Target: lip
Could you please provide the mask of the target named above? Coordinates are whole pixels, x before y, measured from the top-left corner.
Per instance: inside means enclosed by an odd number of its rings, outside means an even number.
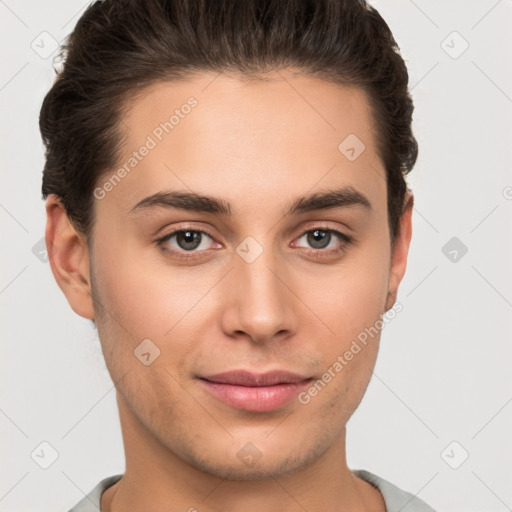
[[[258,412],[266,412],[279,409],[292,402],[303,389],[308,386],[313,378],[286,371],[274,371],[263,373],[255,373],[244,370],[236,370],[198,378],[208,392],[225,403],[237,409]]]

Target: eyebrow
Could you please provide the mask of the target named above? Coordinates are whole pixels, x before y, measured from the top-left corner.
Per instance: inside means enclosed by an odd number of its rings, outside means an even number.
[[[232,212],[230,203],[214,197],[191,192],[165,191],[153,194],[141,200],[130,210],[130,214],[140,211],[146,211],[158,208],[179,209],[189,211],[216,214],[231,217]],[[295,199],[284,212],[282,216],[339,208],[354,207],[361,207],[368,211],[372,211],[372,206],[367,197],[353,187],[347,186],[341,188],[313,194]]]

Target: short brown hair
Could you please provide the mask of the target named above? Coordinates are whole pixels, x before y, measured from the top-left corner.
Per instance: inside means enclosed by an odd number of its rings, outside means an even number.
[[[124,104],[145,87],[160,81],[184,80],[195,71],[227,71],[245,77],[263,76],[267,71],[291,67],[335,83],[358,86],[368,94],[376,124],[379,154],[386,168],[389,227],[392,246],[398,233],[406,189],[405,175],[413,169],[419,149],[412,132],[413,103],[408,90],[408,73],[397,44],[388,26],[377,11],[362,0],[104,0],[92,3],[85,11],[61,48],[63,66],[42,104],[39,125],[46,150],[42,184],[43,199],[52,193],[59,196],[72,223],[82,234],[89,235],[94,221],[93,190],[101,178],[118,164],[123,141],[119,128]]]

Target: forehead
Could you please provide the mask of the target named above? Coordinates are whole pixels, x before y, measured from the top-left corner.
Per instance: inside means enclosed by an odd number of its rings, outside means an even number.
[[[111,196],[132,206],[142,197],[163,189],[192,189],[197,192],[226,197],[232,203],[248,191],[259,192],[269,199],[278,191],[292,195],[294,189],[303,191],[318,182],[321,186],[350,184],[363,189],[376,200],[385,192],[384,171],[376,150],[373,118],[367,96],[361,89],[339,85],[309,76],[281,71],[267,76],[265,80],[249,80],[218,73],[196,73],[185,80],[157,83],[145,88],[127,102],[121,126],[126,142],[120,167],[134,158],[134,152],[139,153],[121,187],[116,187]],[[142,157],[139,149],[149,148]]]
[[[326,143],[330,142],[330,135],[337,139],[349,130],[370,142],[371,130],[374,124],[367,95],[362,89],[351,86],[344,86],[306,75],[281,70],[268,75],[261,79],[203,72],[190,75],[187,80],[157,83],[143,89],[126,103],[123,124],[134,137],[153,132],[155,125],[169,120],[174,113],[180,117],[172,122],[174,139],[179,138],[179,133],[188,131],[187,127],[199,136],[209,128],[219,128],[218,136],[227,143],[236,141],[238,147],[249,141],[243,136],[257,131],[263,135],[279,135],[283,141],[290,132],[297,138],[299,132],[314,143],[324,138]],[[187,102],[198,103],[191,109],[186,108]],[[211,139],[216,136],[211,130],[207,137]],[[185,116],[191,118],[185,123],[181,123]],[[174,131],[178,123],[183,125]]]

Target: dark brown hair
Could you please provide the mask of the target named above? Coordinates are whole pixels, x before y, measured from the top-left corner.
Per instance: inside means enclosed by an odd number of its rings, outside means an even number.
[[[63,65],[43,102],[39,120],[41,133],[46,150],[42,184],[43,199],[52,193],[59,196],[73,225],[84,235],[90,235],[94,222],[93,191],[99,180],[119,163],[123,140],[120,128],[124,105],[145,87],[161,81],[184,80],[196,71],[230,72],[246,78],[263,77],[265,73],[277,69],[292,68],[335,83],[360,87],[368,94],[376,125],[378,150],[386,169],[389,227],[392,246],[398,233],[406,186],[405,177],[417,160],[418,146],[411,129],[413,104],[408,88],[408,73],[397,44],[387,24],[375,9],[361,0],[105,0],[92,3],[85,11],[61,48]]]

